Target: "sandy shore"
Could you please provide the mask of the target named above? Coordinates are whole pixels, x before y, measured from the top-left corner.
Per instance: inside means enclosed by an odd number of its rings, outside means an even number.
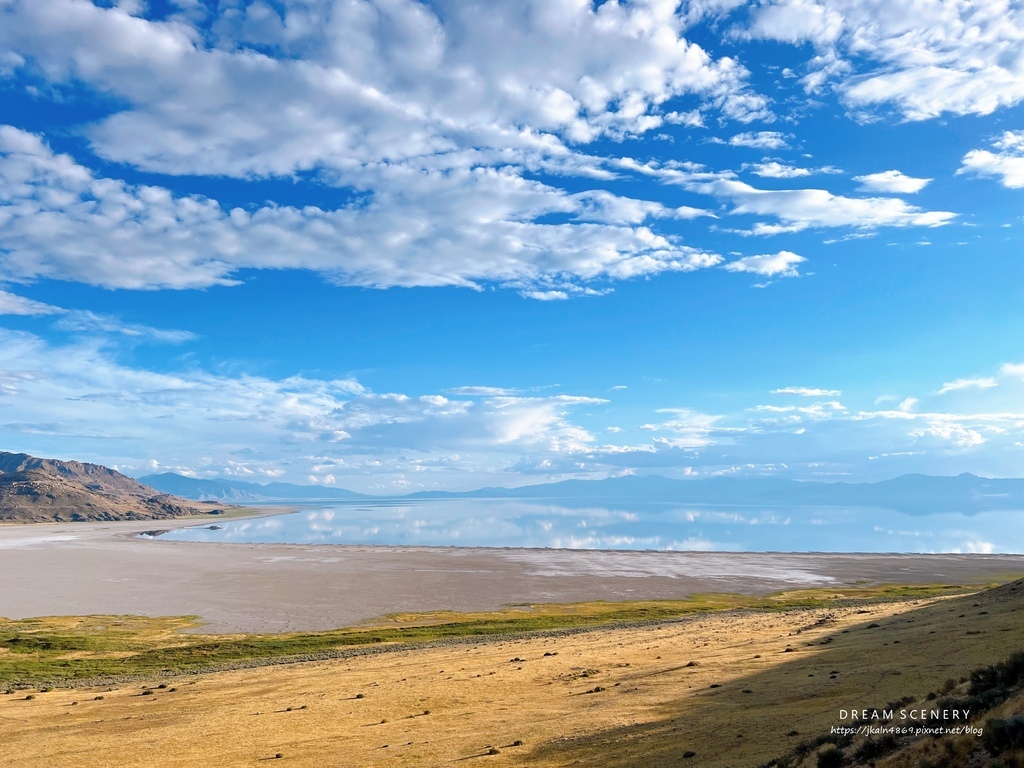
[[[0,527],[0,616],[19,619],[32,616],[98,614],[199,615],[210,632],[272,632],[326,629],[350,625],[389,613],[439,610],[482,611],[516,603],[683,598],[694,593],[725,592],[760,594],[790,588],[870,582],[981,584],[1024,574],[1023,555],[925,555],[624,552],[509,549],[368,547],[319,545],[219,544],[162,541],[137,535],[156,526],[151,522],[38,524]],[[196,524],[195,520],[158,521],[162,530]]]

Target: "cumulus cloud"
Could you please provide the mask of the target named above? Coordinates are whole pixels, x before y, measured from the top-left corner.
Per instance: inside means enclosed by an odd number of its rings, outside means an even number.
[[[760,4],[751,13],[749,27],[739,32],[738,36],[759,39],[768,39],[792,43],[812,42],[819,46],[825,46],[835,43],[844,30],[844,19],[841,12],[812,0],[791,0],[787,2],[776,2]]]
[[[494,2],[483,6],[450,1],[431,6],[408,0],[352,3],[327,1],[289,4],[275,10],[262,2],[215,16],[200,27],[182,13],[162,21],[146,20],[119,7],[103,8],[81,0],[17,0],[5,4],[0,44],[57,83],[75,78],[116,96],[128,107],[101,121],[90,131],[96,149],[107,157],[167,173],[278,174],[325,166],[344,172],[365,162],[396,161],[447,153],[459,145],[513,150],[539,133],[578,143],[647,132],[665,122],[662,105],[685,94],[740,121],[769,116],[766,99],[748,88],[748,71],[732,58],[715,58],[683,36],[685,21],[673,3],[648,1],[624,4]],[[674,121],[696,123],[699,118],[672,111]]]
[[[476,288],[488,282],[515,288],[534,298],[562,298],[585,291],[581,284],[714,266],[722,257],[683,244],[637,223],[537,223],[536,218],[555,213],[619,222],[655,216],[689,217],[692,212],[603,194],[572,195],[507,170],[480,168],[428,173],[391,165],[365,170],[375,178],[376,192],[370,201],[332,210],[266,205],[251,210],[222,208],[217,201],[197,196],[176,196],[163,187],[134,185],[96,176],[68,156],[54,153],[39,137],[8,126],[0,129],[0,194],[2,223],[0,277],[22,281],[44,277],[79,281],[111,288],[192,288],[235,283],[234,273],[243,267],[312,270],[339,284],[371,287],[452,285]]]
[[[781,251],[775,254],[756,255],[742,258],[725,264],[724,268],[730,271],[751,273],[767,277],[799,277],[798,265],[807,260],[803,257],[788,251]]]
[[[992,143],[997,152],[978,149],[972,150],[965,154],[957,174],[971,173],[976,175],[997,177],[1003,186],[1015,189],[1024,188],[1024,131],[1005,131],[1001,137]]]
[[[916,193],[925,187],[932,179],[916,178],[908,176],[897,170],[887,171],[853,177],[855,181],[860,182],[860,188],[865,191],[895,194]]]
[[[745,132],[733,136],[727,141],[732,146],[762,149],[780,149],[789,147],[788,142],[793,135],[772,131],[760,131],[758,132]]]
[[[841,170],[832,166],[825,166],[817,168],[807,168],[785,164],[775,160],[766,160],[759,163],[744,164],[743,168],[761,177],[785,179],[805,177],[815,174],[834,174],[841,173]]]
[[[811,43],[816,54],[807,62],[804,83],[808,92],[817,93],[829,86],[835,89],[850,108],[866,115],[878,106],[891,105],[908,120],[925,120],[944,113],[985,115],[1024,100],[1024,80],[1020,76],[1019,51],[1024,35],[1024,8],[1004,0],[986,0],[970,3],[949,3],[942,0],[925,0],[897,8],[883,0],[773,0],[753,6],[745,18],[737,18],[732,34],[739,37],[774,40],[791,44]]]
[[[811,175],[812,171],[805,168],[790,166],[773,161],[749,165],[751,172],[758,176],[770,178],[796,178]]]

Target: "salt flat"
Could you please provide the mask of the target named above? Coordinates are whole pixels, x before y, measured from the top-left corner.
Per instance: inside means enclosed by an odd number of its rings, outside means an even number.
[[[190,543],[138,537],[156,524],[152,522],[72,523],[0,526],[0,580],[6,586],[0,595],[0,617],[21,618],[33,616],[99,614],[198,615],[206,632],[276,632],[325,629],[346,626],[391,613],[441,610],[484,611],[515,603],[679,599],[695,593],[730,592],[753,595],[793,588],[856,583],[932,583],[983,584],[1024,574],[1024,555],[900,555],[789,553],[652,552],[308,545]],[[194,520],[159,521],[163,529],[196,524]]]

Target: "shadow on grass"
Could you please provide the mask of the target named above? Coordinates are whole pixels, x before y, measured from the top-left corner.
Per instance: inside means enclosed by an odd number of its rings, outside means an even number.
[[[688,669],[667,658],[664,673],[678,680],[679,695],[661,705],[654,714],[637,712],[645,721],[576,738],[565,738],[534,748],[529,760],[597,768],[640,768],[644,766],[760,766],[793,749],[803,740],[852,723],[850,717],[841,719],[840,710],[900,707],[904,696],[914,701],[939,688],[949,679],[959,680],[977,666],[996,663],[1024,647],[1024,584],[1021,580],[978,595],[955,598],[885,618],[870,619],[841,631],[824,626],[780,640],[755,663],[767,667],[734,680],[689,688],[705,670]],[[603,695],[629,695],[631,684],[644,685],[643,674],[617,676],[621,686],[607,690]],[[718,669],[723,679],[729,670]]]

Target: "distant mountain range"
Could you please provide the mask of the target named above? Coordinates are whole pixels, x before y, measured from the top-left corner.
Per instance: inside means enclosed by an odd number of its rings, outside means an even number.
[[[989,479],[967,474],[951,477],[910,474],[890,480],[872,483],[830,483],[775,479],[751,479],[724,477],[701,479],[672,479],[659,476],[628,476],[598,480],[574,480],[512,488],[489,487],[467,492],[425,491],[398,497],[411,500],[475,498],[556,499],[566,502],[590,502],[662,501],[689,504],[703,504],[795,506],[879,507],[911,512],[976,511],[999,509],[1024,509],[1024,479]],[[140,481],[162,491],[193,499],[237,502],[365,499],[380,498],[342,489],[281,483],[263,485],[222,479],[198,480],[171,473],[141,477]]]
[[[451,498],[468,497],[513,498],[566,498],[582,500],[634,500],[667,501],[690,504],[867,507],[879,507],[911,512],[978,511],[993,509],[1024,509],[1024,479],[988,479],[966,473],[955,477],[908,474],[889,480],[871,483],[831,483],[777,479],[719,477],[703,479],[672,479],[659,476],[627,476],[596,481],[574,480],[515,488],[487,488],[466,493],[426,492],[411,494],[408,498]]]
[[[628,476],[598,480],[572,480],[513,488],[493,487],[464,492],[426,491],[393,498],[412,500],[474,499],[548,499],[564,505],[597,504],[616,506],[639,502],[730,505],[876,507],[916,513],[1024,510],[1024,479],[987,479],[970,474],[948,477],[913,474],[875,483],[835,483],[720,477],[704,479],[672,479],[659,476]],[[223,479],[195,479],[172,473],[149,475],[135,480],[109,468],[95,464],[39,458],[23,454],[0,452],[0,520],[38,521],[152,519],[207,514],[218,504],[230,503],[368,500],[383,498],[341,489],[276,482],[263,484]]]
[[[151,474],[140,478],[139,482],[163,492],[201,501],[220,501],[244,503],[266,501],[369,499],[374,497],[343,489],[275,482],[264,485],[248,482],[223,479],[196,479],[174,473]]]
[[[200,515],[212,512],[216,505],[200,504],[160,492],[105,466],[95,464],[39,458],[20,453],[0,452],[0,519],[27,522],[152,519]]]

